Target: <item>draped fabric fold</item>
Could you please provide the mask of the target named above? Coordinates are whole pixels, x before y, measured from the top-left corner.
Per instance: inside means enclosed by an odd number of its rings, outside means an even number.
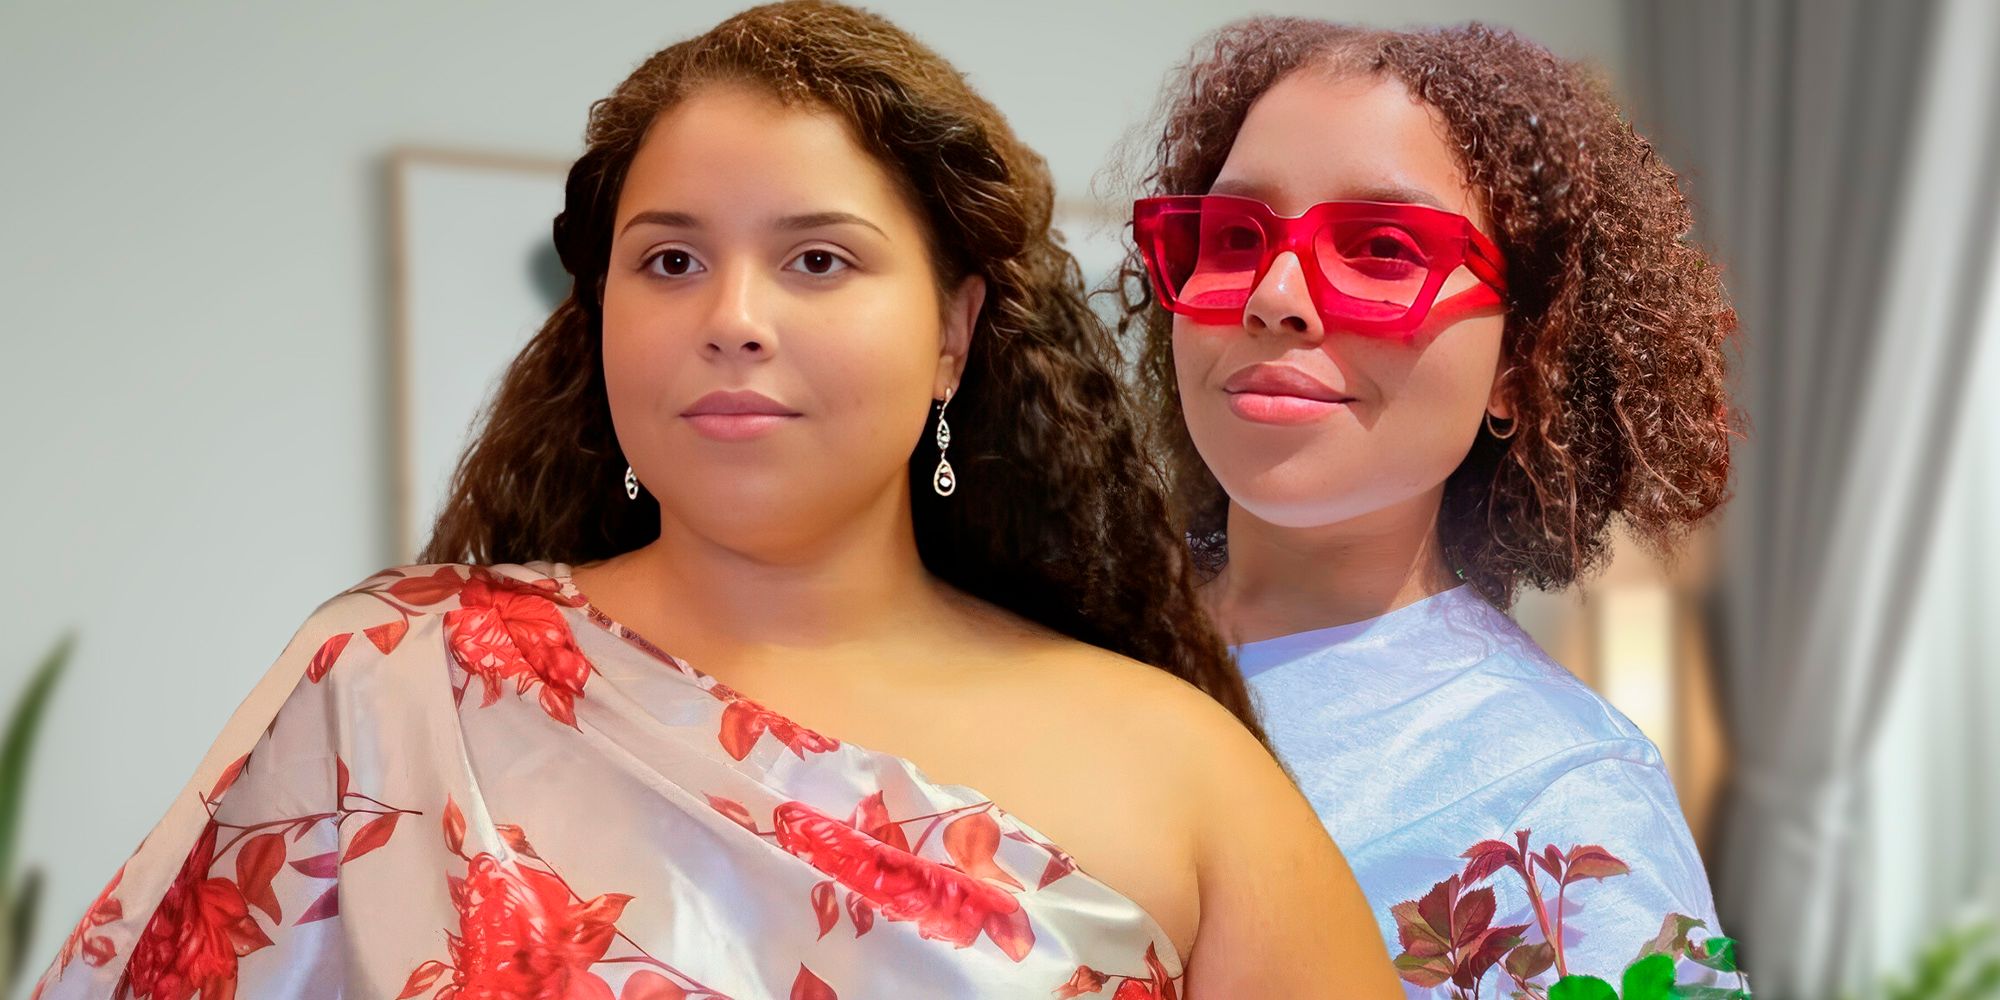
[[[37,989],[44,1000],[114,996],[171,1000],[276,997],[575,998],[649,1000],[927,996],[1167,998],[1178,993],[1182,962],[1159,926],[1137,905],[1081,871],[1061,848],[972,789],[929,782],[913,764],[803,727],[689,667],[588,605],[560,563],[494,566],[440,565],[388,569],[324,604],[305,623],[174,806],[79,923]]]

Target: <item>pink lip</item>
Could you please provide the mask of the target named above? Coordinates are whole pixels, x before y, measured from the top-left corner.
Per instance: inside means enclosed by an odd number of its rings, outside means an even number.
[[[708,438],[721,441],[741,441],[761,436],[792,420],[799,418],[801,414],[787,406],[757,392],[746,390],[712,392],[700,398],[681,414],[697,432]]]
[[[1316,421],[1352,402],[1354,398],[1334,390],[1318,379],[1290,366],[1265,363],[1240,369],[1223,384],[1232,411],[1241,418],[1258,423],[1293,425]]]

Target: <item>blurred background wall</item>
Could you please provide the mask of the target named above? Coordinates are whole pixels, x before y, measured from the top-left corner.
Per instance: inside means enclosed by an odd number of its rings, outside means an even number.
[[[1599,66],[1691,181],[1703,228],[1747,293],[1746,343],[1780,330],[1784,351],[1750,351],[1740,374],[1763,425],[1792,429],[1744,455],[1751,510],[1671,569],[1625,553],[1587,594],[1528,598],[1518,614],[1551,650],[1640,721],[1667,748],[1732,926],[1788,997],[1872,982],[1978,899],[1998,899],[2000,751],[1991,737],[1999,603],[1984,581],[1999,552],[2000,432],[1983,400],[2000,388],[1992,303],[1966,291],[2000,283],[1951,268],[1995,221],[1980,199],[1982,61],[2000,61],[1986,1],[1660,4],[1534,0],[1405,3],[1040,0],[980,5],[888,0],[872,4],[954,60],[1049,160],[1063,198],[1084,201],[1119,138],[1150,110],[1164,73],[1202,32],[1248,12],[1284,12],[1393,25],[1483,18]],[[164,809],[235,705],[314,604],[379,567],[407,559],[396,532],[390,333],[395,324],[389,158],[408,146],[559,161],[576,155],[587,108],[657,47],[708,27],[741,3],[680,2],[75,5],[13,0],[0,14],[0,537],[12,569],[0,608],[0,705],[58,634],[74,627],[80,642],[39,741],[19,855],[48,875],[31,972]],[[1754,758],[1756,787],[1810,787],[1812,803],[1747,806],[1740,757]],[[1863,379],[1916,342],[1931,344],[1916,371]],[[1861,537],[1887,555],[1862,564],[1818,557]],[[1826,326],[1841,326],[1837,365],[1807,364]],[[1935,402],[1909,423],[1868,419],[1902,400]],[[1777,896],[1841,870],[1848,876],[1831,895]],[[1903,278],[1875,265],[1898,254],[1935,263]],[[1851,487],[1884,480],[1906,483],[1890,505]],[[1895,286],[1906,308],[1870,312],[1871,289]],[[1793,596],[1776,621],[1744,593]],[[1859,576],[1874,586],[1828,590],[1812,582]],[[1848,296],[1805,310],[1813,292],[1845,287]],[[1819,398],[1779,419],[1760,408]],[[1789,739],[1830,719],[1819,743]],[[1729,827],[1711,814],[1767,812]],[[1761,264],[1797,250],[1779,277]],[[1923,460],[1878,470],[1883,454]],[[1827,626],[1867,620],[1865,637]]]

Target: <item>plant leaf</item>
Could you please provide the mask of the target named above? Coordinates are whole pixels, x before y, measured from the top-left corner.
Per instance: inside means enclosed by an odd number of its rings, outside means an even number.
[[[1626,874],[1630,871],[1629,866],[1601,847],[1592,845],[1571,848],[1560,883],[1566,885],[1585,878],[1601,879]]]
[[[378,817],[367,824],[354,836],[342,858],[343,863],[352,862],[360,857],[385,845],[389,840],[402,813],[388,813]]]
[[[1554,965],[1554,948],[1546,942],[1518,946],[1505,957],[1504,966],[1509,975],[1524,981],[1540,976]]]
[[[1674,985],[1676,962],[1665,954],[1656,954],[1641,959],[1627,967],[1622,978],[1622,1000],[1667,1000]]]
[[[1456,968],[1444,955],[1426,956],[1405,954],[1396,958],[1394,964],[1400,977],[1405,981],[1421,988],[1428,989],[1442,985],[1453,977]]]
[[[1723,972],[1730,973],[1738,971],[1735,940],[1727,937],[1715,936],[1707,939],[1698,946],[1690,950],[1689,957],[1703,966]]]
[[[74,649],[74,634],[65,634],[36,667],[14,706],[4,735],[0,735],[0,895],[5,895],[14,870],[15,846],[33,747],[54,688]]]
[[[264,911],[274,924],[282,922],[280,906],[272,887],[273,878],[284,865],[286,852],[283,833],[271,833],[253,837],[244,843],[236,858],[237,885],[246,901]]]
[[[296,871],[313,879],[331,879],[337,877],[340,860],[339,852],[334,851],[294,861],[289,865]]]
[[[1468,863],[1462,875],[1464,884],[1471,885],[1483,881],[1502,868],[1521,863],[1520,854],[1515,848],[1500,840],[1487,840],[1475,845],[1461,855]]]
[[[1693,929],[1707,927],[1704,921],[1677,913],[1670,913],[1664,918],[1660,932],[1642,948],[1639,959],[1654,954],[1666,954],[1676,959],[1685,955],[1689,947],[1688,936]]]
[[[1676,1000],[1750,1000],[1750,994],[1741,989],[1698,985],[1683,985],[1673,987],[1669,995]]]
[[[295,926],[332,918],[338,915],[338,884],[328,887],[324,893],[296,919]]]
[[[1596,977],[1580,975],[1572,975],[1561,978],[1548,992],[1549,1000],[1618,1000],[1616,993],[1608,983]]]

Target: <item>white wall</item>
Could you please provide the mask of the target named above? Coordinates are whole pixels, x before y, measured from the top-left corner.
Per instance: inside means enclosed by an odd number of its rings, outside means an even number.
[[[405,144],[569,157],[577,152],[587,107],[658,46],[706,27],[738,5],[714,2],[241,4],[13,1],[0,6],[0,536],[12,567],[0,600],[0,698],[11,699],[28,667],[65,627],[82,637],[41,742],[22,850],[50,876],[35,961],[43,962],[97,889],[158,818],[235,704],[316,602],[393,559],[388,508],[386,151]],[[1081,195],[1121,131],[1150,109],[1160,77],[1199,32],[1250,10],[1217,3],[1038,0],[972,5],[897,0],[876,5],[957,62],[1050,160],[1065,194]],[[1617,6],[1549,0],[1382,4],[1335,0],[1261,8],[1386,23],[1486,18],[1618,73],[1623,63]]]

